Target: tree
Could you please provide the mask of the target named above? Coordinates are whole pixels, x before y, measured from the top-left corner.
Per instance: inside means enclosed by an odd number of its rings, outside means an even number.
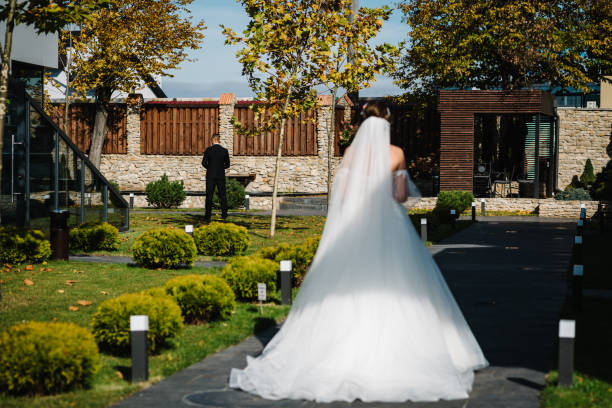
[[[237,130],[245,134],[257,134],[274,130],[280,128],[273,185],[272,213],[270,229],[270,235],[274,237],[276,221],[278,186],[284,131],[286,120],[316,106],[317,96],[314,87],[319,81],[318,77],[319,63],[331,51],[325,40],[328,35],[325,26],[318,22],[335,3],[316,0],[304,0],[289,2],[282,0],[237,0],[245,9],[251,20],[241,37],[228,27],[222,26],[227,44],[240,44],[244,46],[236,55],[243,68],[243,75],[247,76],[251,88],[260,102],[252,107],[260,123],[257,129],[247,129],[236,121]]]
[[[202,31],[206,28],[203,21],[192,23],[188,6],[194,0],[111,0],[109,7],[95,13],[95,17],[83,23],[80,33],[73,38],[74,77],[73,86],[81,95],[93,90],[96,97],[96,115],[89,153],[89,159],[97,168],[100,164],[101,155],[107,132],[108,109],[113,92],[118,91],[129,93],[144,83],[152,84],[155,75],[171,76],[168,71],[177,68],[181,62],[188,60],[186,49],[198,49],[204,37]]]
[[[352,0],[336,0],[333,7],[323,8],[323,13],[317,19],[316,24],[321,25],[322,36],[320,40],[326,44],[326,51],[316,58],[318,80],[331,92],[332,96],[330,108],[331,112],[328,127],[328,205],[330,200],[332,182],[331,177],[332,159],[334,155],[334,132],[336,100],[339,89],[343,88],[348,92],[355,92],[361,89],[369,87],[375,80],[375,75],[383,71],[391,72],[394,66],[394,60],[398,55],[398,48],[389,44],[384,44],[373,47],[367,43],[378,34],[384,22],[389,18],[391,11],[388,6],[377,8],[360,8],[358,14],[354,15],[352,8]]]
[[[549,83],[553,86],[573,87],[586,90],[588,83],[600,79],[593,75],[593,66],[602,67],[606,58],[609,66],[609,19],[605,24],[588,15],[595,12],[595,2],[610,10],[610,5],[604,0],[535,0],[513,1],[481,0],[402,0],[399,6],[409,27],[411,40],[407,44],[396,77],[398,84],[405,89],[419,89],[430,95],[443,87],[513,89],[532,86],[537,83]],[[589,40],[589,36],[596,39],[600,42]],[[607,54],[603,51],[607,43]]]

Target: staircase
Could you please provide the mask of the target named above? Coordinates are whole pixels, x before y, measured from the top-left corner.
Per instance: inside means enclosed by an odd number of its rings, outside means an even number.
[[[279,209],[282,210],[292,210],[313,211],[317,211],[325,213],[327,210],[327,196],[304,196],[302,197],[281,197]]]

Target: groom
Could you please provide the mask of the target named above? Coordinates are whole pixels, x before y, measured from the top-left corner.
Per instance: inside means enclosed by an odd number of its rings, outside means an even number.
[[[227,206],[225,176],[225,169],[229,168],[230,163],[228,150],[220,145],[220,138],[218,134],[214,134],[211,139],[213,144],[205,150],[202,162],[203,167],[206,168],[206,190],[205,213],[205,221],[210,221],[212,209],[213,196],[215,187],[217,187],[220,200],[222,215],[223,219],[227,218]]]

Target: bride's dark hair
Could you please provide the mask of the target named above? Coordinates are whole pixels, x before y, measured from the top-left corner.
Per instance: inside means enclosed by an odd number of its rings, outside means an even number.
[[[382,118],[389,120],[391,116],[390,110],[385,102],[378,100],[372,101],[367,103],[363,106],[362,113],[364,119],[367,119],[369,117],[374,116]]]

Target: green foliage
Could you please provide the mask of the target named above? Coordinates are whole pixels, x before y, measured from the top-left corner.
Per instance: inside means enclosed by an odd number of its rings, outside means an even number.
[[[566,191],[572,189],[581,188],[585,187],[584,186],[579,179],[577,175],[574,175],[572,178],[571,182],[565,188]]]
[[[245,203],[245,189],[240,182],[232,178],[226,178],[226,192],[227,204],[229,209],[234,209],[244,207]],[[213,196],[213,203],[218,209],[220,206],[220,202],[217,191],[216,189]]]
[[[186,194],[184,190],[184,184],[182,180],[178,181],[170,182],[167,175],[164,173],[160,180],[148,183],[145,190],[146,198],[149,203],[155,207],[160,208],[171,208],[180,206],[186,198]]]
[[[583,186],[587,187],[593,185],[595,181],[595,178],[594,171],[592,163],[590,159],[587,159],[585,165],[582,175],[580,177],[580,181]]]
[[[125,294],[102,302],[92,317],[92,332],[101,349],[119,355],[126,355],[130,349],[130,315],[147,315],[149,320],[149,328],[147,336],[149,351],[153,354],[161,349],[174,346],[177,338],[183,328],[183,322],[179,306],[169,298],[152,296],[141,294]]]
[[[175,228],[160,228],[145,232],[136,239],[132,248],[132,255],[135,262],[148,268],[175,268],[185,265],[192,265],[195,259],[197,250],[193,239],[183,231]]]
[[[195,229],[193,235],[197,248],[199,253],[211,256],[230,256],[243,253],[248,247],[250,243],[247,228],[230,223],[223,223],[213,222],[209,224]]]
[[[69,233],[71,249],[81,249],[85,251],[102,250],[114,251],[118,249],[120,244],[120,239],[118,229],[112,225],[105,222],[99,223],[85,223],[71,229]]]
[[[396,76],[401,87],[408,90],[422,89],[429,96],[444,87],[491,89],[518,89],[540,83],[579,88],[587,92],[589,82],[599,82],[602,72],[610,72],[611,63],[609,58],[611,46],[609,42],[610,22],[601,16],[611,16],[612,8],[608,0],[564,0],[553,2],[542,0],[508,1],[499,2],[490,0],[433,0],[429,1],[403,0],[397,5],[403,13],[410,39],[405,45],[404,56]]]
[[[571,201],[588,201],[592,200],[592,199],[588,191],[582,188],[573,188],[560,192],[556,193],[555,198],[556,200]]]
[[[274,247],[266,247],[259,250],[257,254],[263,258],[274,261],[277,265],[282,260],[292,260],[293,282],[294,286],[300,286],[304,278],[316,252],[320,239],[320,235],[310,238],[300,245],[293,245],[282,243]]]
[[[51,248],[49,242],[41,231],[27,228],[11,226],[2,226],[0,229],[0,262],[12,264],[31,263],[40,263],[45,261],[51,256]]]
[[[109,188],[108,196],[113,206],[117,208],[122,208],[124,204],[123,203],[119,198],[119,197],[112,193]],[[109,184],[115,189],[118,194],[121,194],[121,190],[119,185],[117,182],[109,180]]]
[[[438,194],[435,208],[432,212],[432,216],[437,218],[441,222],[449,222],[451,219],[450,210],[456,210],[456,218],[464,211],[470,208],[471,204],[474,200],[473,194],[471,192],[459,191],[443,191]]]
[[[221,278],[217,276],[205,274],[199,275],[194,274],[176,277],[166,282],[165,287],[166,292],[171,295],[181,309],[185,322],[192,323],[201,323],[221,319],[225,320],[230,318],[235,306],[235,296],[228,284]]]
[[[52,394],[66,392],[76,388],[91,386],[93,378],[100,366],[100,358],[97,347],[92,335],[85,329],[72,323],[49,322],[51,323],[30,322],[14,325],[7,329],[0,334],[0,392],[12,394]]]
[[[267,287],[268,292],[275,292],[276,288],[278,265],[276,262],[256,256],[242,256],[231,258],[222,271],[221,276],[228,284],[235,294],[238,299],[247,300],[257,300],[257,283],[265,283]]]

